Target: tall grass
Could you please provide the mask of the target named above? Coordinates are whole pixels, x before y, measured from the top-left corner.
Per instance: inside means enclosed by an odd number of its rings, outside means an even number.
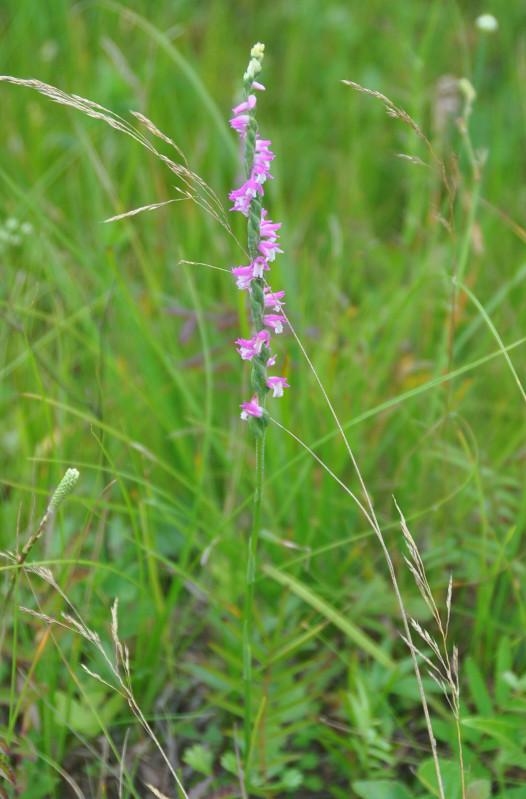
[[[284,251],[278,281],[296,301],[287,308],[356,452],[392,557],[408,612],[424,630],[432,618],[404,566],[394,493],[423,557],[429,583],[445,603],[450,571],[454,576],[449,640],[459,647],[464,756],[470,794],[521,797],[524,793],[524,600],[521,558],[524,524],[524,404],[503,353],[508,355],[520,381],[524,341],[523,254],[520,116],[524,82],[518,6],[502,8],[498,35],[487,39],[485,59],[474,74],[481,39],[473,24],[479,9],[416,2],[351,8],[345,4],[277,3],[270,12],[240,3],[236,10],[219,1],[204,5],[177,3],[170,6],[54,3],[49,13],[31,3],[5,4],[1,73],[45,81],[125,114],[130,107],[148,116],[182,148],[191,169],[225,199],[237,168],[237,153],[226,122],[249,46],[256,38],[268,43],[265,124],[278,156],[272,194],[273,217],[283,219]],[[248,323],[226,270],[238,262],[235,245],[216,221],[185,201],[104,226],[101,221],[140,206],[180,197],[160,161],[114,130],[3,83],[2,231],[10,217],[33,227],[17,244],[1,236],[2,550],[27,540],[67,465],[79,467],[82,482],[35,555],[92,630],[111,643],[108,607],[120,597],[120,638],[129,647],[135,699],[188,791],[240,793],[234,721],[242,718],[241,617],[245,535],[250,525],[251,445],[238,423],[239,368],[232,342]],[[256,768],[261,796],[382,796],[387,781],[398,797],[434,794],[415,686],[382,556],[358,511],[295,439],[273,430],[269,434],[261,575],[256,586]],[[19,612],[18,604],[55,619],[66,606],[49,582],[28,571],[10,615],[2,656],[2,720],[6,757],[24,796],[64,796],[73,790],[143,795],[146,781],[168,796],[174,785],[122,701],[82,674],[81,663],[103,677],[105,666],[77,635]],[[337,431],[292,338],[286,342],[294,398],[284,397],[275,418],[298,435],[352,491],[359,489]],[[410,128],[386,117],[381,104],[351,92],[342,78],[387,94],[419,123],[454,181],[454,244],[439,217],[443,195],[436,172],[395,154],[426,160],[426,150]],[[474,149],[490,148],[480,183],[453,116],[440,128],[437,83],[444,74],[471,78],[478,92],[468,124]],[[460,795],[455,722],[434,682],[424,677],[448,798]],[[463,257],[464,271],[451,314],[451,274]]]

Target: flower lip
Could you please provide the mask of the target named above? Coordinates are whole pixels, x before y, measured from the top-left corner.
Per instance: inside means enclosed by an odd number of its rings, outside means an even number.
[[[258,399],[257,394],[254,394],[249,402],[244,402],[239,406],[243,409],[241,413],[241,417],[243,420],[247,420],[249,415],[257,418],[261,418],[263,416],[264,410],[258,403]]]
[[[236,278],[236,285],[243,290],[250,290],[251,286],[251,281],[256,278],[263,278],[263,271],[268,271],[269,267],[267,261],[262,256],[258,256],[249,266],[232,267],[232,272]]]
[[[283,387],[290,387],[285,377],[280,377],[272,376],[268,378],[266,385],[273,390],[273,396],[274,398],[283,396]]]
[[[277,314],[268,314],[264,316],[264,324],[269,327],[273,328],[276,334],[283,332],[283,324],[285,324],[287,320],[283,315]]]
[[[250,339],[245,339],[241,338],[237,339],[235,343],[238,344],[237,350],[243,360],[252,360],[254,356],[259,354],[264,347],[269,348],[270,338],[270,333],[266,330],[262,330]]]
[[[256,96],[252,94],[248,96],[247,101],[243,102],[232,109],[232,112],[236,115],[240,114],[246,111],[251,110],[255,107],[256,103]]]
[[[264,288],[264,308],[272,307],[278,313],[280,309],[285,303],[281,301],[285,294],[285,291],[273,291],[269,285]]]
[[[229,210],[236,210],[248,217],[251,202],[257,193],[263,194],[263,189],[260,182],[252,175],[240,188],[230,192],[229,199],[234,202],[234,206]]]
[[[276,235],[276,231],[280,229],[283,223],[273,223],[271,219],[266,220],[267,212],[265,209],[262,209],[261,214],[260,231],[262,236],[268,237]]]
[[[240,132],[245,133],[247,127],[250,121],[250,117],[247,113],[230,119],[230,124],[232,128]]]
[[[267,240],[261,239],[258,245],[258,249],[262,254],[267,261],[272,261],[275,259],[276,253],[281,253],[284,251],[280,249],[276,240]]]
[[[253,269],[253,278],[263,278],[263,271],[269,271],[269,267],[265,257],[259,256],[252,262],[251,266]]]

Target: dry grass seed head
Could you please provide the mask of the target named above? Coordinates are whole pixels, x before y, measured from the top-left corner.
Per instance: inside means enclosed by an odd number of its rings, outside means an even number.
[[[416,122],[402,109],[398,107],[388,98],[379,92],[368,89],[352,81],[344,80],[342,82],[357,91],[376,98],[385,104],[386,110],[388,115],[394,118],[398,118],[410,127],[424,143],[436,168],[437,168],[448,197],[449,209],[449,221],[445,223],[448,230],[452,236],[454,235],[453,216],[454,186],[448,176],[444,163],[437,155],[431,143]]]
[[[0,76],[1,81],[24,87],[33,89],[54,102],[78,110],[90,117],[103,121],[113,128],[129,136],[143,146],[172,171],[189,190],[185,192],[178,189],[185,199],[193,200],[223,226],[234,239],[224,207],[215,193],[198,175],[189,169],[187,160],[179,148],[172,139],[161,132],[149,119],[139,112],[131,112],[151,133],[171,146],[184,161],[184,165],[178,164],[157,150],[154,146],[139,130],[117,114],[97,103],[74,94],[68,94],[53,86],[34,79],[22,79],[11,76]],[[151,210],[159,204],[152,204],[135,210],[134,214],[144,210]],[[125,215],[120,215],[114,218],[120,218]]]

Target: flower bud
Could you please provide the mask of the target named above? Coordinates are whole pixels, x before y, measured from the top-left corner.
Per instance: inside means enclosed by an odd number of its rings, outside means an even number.
[[[498,29],[498,22],[496,18],[491,14],[486,13],[481,15],[476,19],[475,24],[478,29],[482,32],[487,33],[495,33]]]
[[[69,468],[57,488],[52,497],[48,507],[48,512],[53,513],[59,506],[64,499],[71,493],[79,479],[79,471],[74,468]]]

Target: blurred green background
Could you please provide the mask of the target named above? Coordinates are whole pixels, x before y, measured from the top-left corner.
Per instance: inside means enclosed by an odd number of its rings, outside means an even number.
[[[390,548],[408,611],[434,634],[431,617],[407,569],[393,495],[405,513],[441,609],[451,571],[454,583],[449,647],[459,646],[465,764],[477,786],[469,796],[526,797],[524,667],[525,405],[502,347],[524,381],[525,305],[525,208],[526,13],[521,3],[396,0],[385,2],[245,2],[173,0],[129,3],[4,0],[0,8],[2,74],[37,79],[100,104],[136,124],[129,109],[143,113],[182,149],[190,165],[228,209],[228,192],[240,182],[239,146],[228,122],[254,42],[267,45],[257,119],[276,156],[264,203],[272,220],[281,221],[283,254],[272,268],[272,287],[286,290],[286,310],[346,430]],[[119,596],[121,636],[129,647],[136,699],[190,791],[207,778],[206,795],[238,796],[233,731],[242,718],[241,617],[254,476],[253,442],[237,408],[252,392],[232,342],[250,330],[244,302],[228,274],[194,262],[227,269],[244,263],[244,254],[220,225],[189,200],[108,224],[102,221],[124,211],[178,197],[178,178],[136,142],[98,120],[50,102],[31,89],[1,83],[2,145],[0,152],[1,548],[11,551],[33,531],[67,466],[81,470],[79,486],[31,557],[47,564],[65,595],[111,651],[109,606]],[[264,796],[340,797],[429,796],[428,744],[393,590],[379,545],[350,498],[293,439],[272,426],[268,435],[264,521],[257,588],[257,791]],[[150,742],[119,697],[82,673],[81,661],[102,675],[104,666],[85,640],[16,611],[10,607],[0,669],[1,726],[19,790],[27,797],[72,796],[71,779],[86,796],[118,795],[118,763],[126,729],[131,729],[121,795],[144,795],[146,780],[171,797],[176,791]],[[286,332],[275,344],[291,388],[270,412],[321,457],[357,495],[359,483],[317,384],[294,338]],[[439,688],[425,678],[450,797],[460,796],[455,724]],[[428,149],[409,124],[386,115],[382,100],[353,91],[343,79],[384,94],[415,120],[444,164],[454,201],[450,219],[447,194]],[[49,583],[34,576],[20,581],[18,602],[54,617],[68,606]],[[383,653],[383,658],[361,648],[347,622],[361,628]],[[499,31],[485,34],[474,23],[484,11],[496,15]],[[470,114],[457,82],[465,76],[477,90]],[[228,216],[236,236],[244,242],[244,220]],[[168,144],[152,138],[161,153],[179,160]],[[455,274],[472,293],[451,290]]]

